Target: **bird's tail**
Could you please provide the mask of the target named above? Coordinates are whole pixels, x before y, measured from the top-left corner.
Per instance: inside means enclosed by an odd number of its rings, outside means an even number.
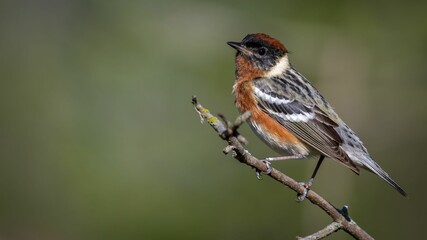
[[[384,180],[390,185],[394,188],[402,195],[406,197],[408,196],[406,192],[390,177],[389,176],[377,163],[368,156],[366,156],[364,161],[363,162],[363,167],[379,176],[380,177]]]
[[[369,155],[366,151],[366,149],[363,150],[354,148],[347,145],[342,145],[343,148],[356,165],[370,171],[374,173],[380,177],[384,180],[401,194],[406,197],[408,196],[406,192],[377,164]]]

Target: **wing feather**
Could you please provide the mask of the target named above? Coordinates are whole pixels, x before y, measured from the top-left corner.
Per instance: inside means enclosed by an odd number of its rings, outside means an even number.
[[[262,78],[254,81],[255,95],[259,106],[266,113],[302,140],[328,157],[336,159],[340,161],[358,174],[359,170],[351,160],[344,150],[340,147],[344,142],[340,134],[335,130],[340,126],[330,116],[317,106],[314,99],[299,99],[295,98],[296,94],[294,92],[295,86],[291,89],[286,88],[285,82],[278,83],[272,79]]]

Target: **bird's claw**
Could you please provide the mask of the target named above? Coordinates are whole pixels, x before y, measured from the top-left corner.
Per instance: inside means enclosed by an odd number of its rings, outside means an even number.
[[[301,184],[304,188],[304,190],[302,194],[298,194],[297,197],[297,202],[301,202],[306,198],[309,191],[311,187],[313,182],[313,178],[309,179],[309,180],[305,182],[301,182],[298,184]]]
[[[265,175],[269,175],[272,171],[271,163],[269,161],[265,160],[261,160],[265,165],[266,163],[267,169],[266,171],[261,171],[257,169],[256,171],[256,175],[257,179],[261,180],[263,178],[260,176]]]
[[[258,180],[262,180],[261,173],[262,172],[257,169],[256,170],[256,177]]]
[[[231,153],[232,157],[235,158],[237,157],[237,152],[234,150],[232,150]]]
[[[263,173],[267,175],[271,173],[272,171],[271,162],[265,160],[261,161],[264,162],[266,164],[267,168],[268,169],[264,172]]]
[[[310,189],[305,188],[302,194],[298,194],[296,200],[298,202],[302,202],[306,197],[308,193],[308,190]]]

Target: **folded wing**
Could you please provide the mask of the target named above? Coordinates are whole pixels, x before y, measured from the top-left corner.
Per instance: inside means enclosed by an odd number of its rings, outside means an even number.
[[[254,81],[254,94],[259,106],[269,115],[299,138],[326,156],[338,160],[358,174],[359,170],[344,150],[340,147],[344,142],[338,131],[339,125],[333,120],[323,110],[316,106],[314,99],[303,97],[296,97],[298,96],[291,87],[284,86],[284,82],[277,79],[265,79],[261,78]]]

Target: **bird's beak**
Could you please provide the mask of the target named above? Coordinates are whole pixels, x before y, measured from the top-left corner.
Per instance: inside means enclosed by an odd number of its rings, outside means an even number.
[[[247,47],[242,44],[243,43],[235,42],[227,42],[228,45],[240,52],[246,55],[250,55],[251,53],[251,51],[246,48]]]

